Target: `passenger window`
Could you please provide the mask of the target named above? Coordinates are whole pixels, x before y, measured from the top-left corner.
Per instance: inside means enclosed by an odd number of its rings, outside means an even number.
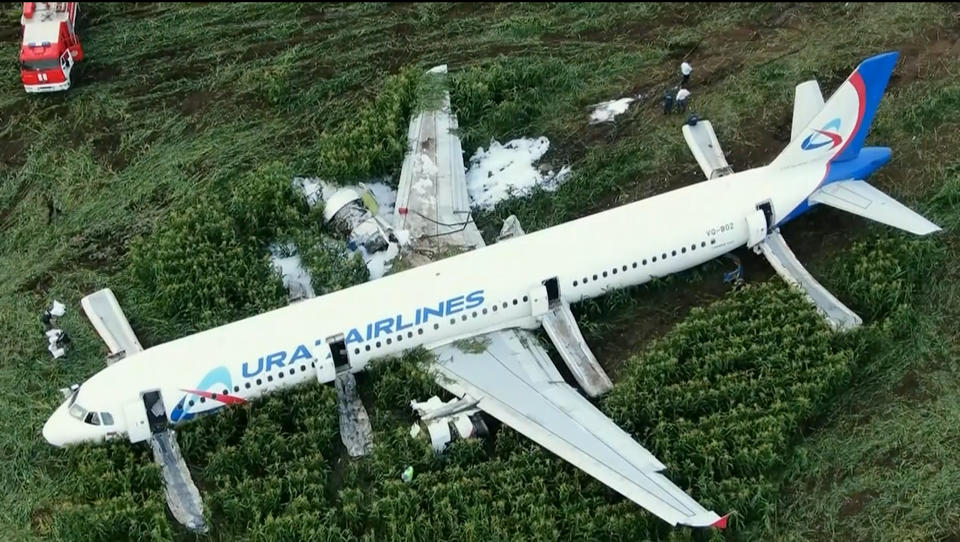
[[[103,425],[107,425],[107,426],[115,424],[111,414],[107,412],[101,412],[100,414]]]

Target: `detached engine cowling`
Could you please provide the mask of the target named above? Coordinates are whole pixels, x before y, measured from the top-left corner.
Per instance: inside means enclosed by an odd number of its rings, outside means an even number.
[[[415,438],[421,435],[425,430],[435,452],[439,453],[445,450],[448,444],[455,440],[487,435],[489,431],[482,417],[482,412],[475,406],[477,402],[468,398],[460,399],[455,399],[445,402],[434,396],[424,402],[411,401],[411,406],[421,419],[411,427],[410,435]]]
[[[324,210],[324,218],[325,222],[356,244],[363,247],[368,253],[384,250],[388,247],[389,226],[380,223],[375,215],[364,205],[363,196],[352,188],[343,188],[334,193],[325,203]]]

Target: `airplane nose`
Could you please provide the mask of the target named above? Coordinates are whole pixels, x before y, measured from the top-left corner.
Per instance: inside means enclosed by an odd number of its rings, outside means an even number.
[[[60,412],[58,411],[47,420],[42,429],[42,434],[45,440],[52,445],[60,447],[64,446],[64,441],[63,420],[60,419]]]

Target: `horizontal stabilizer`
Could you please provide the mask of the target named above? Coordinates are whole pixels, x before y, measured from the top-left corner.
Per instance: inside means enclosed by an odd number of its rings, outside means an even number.
[[[815,191],[809,198],[810,202],[821,203],[918,235],[924,235],[940,231],[941,228],[864,181],[858,180],[847,180],[828,184]]]

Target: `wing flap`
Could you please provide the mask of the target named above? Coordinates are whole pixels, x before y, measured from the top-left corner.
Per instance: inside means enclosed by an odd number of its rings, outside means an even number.
[[[665,467],[651,454],[565,382],[556,380],[532,352],[540,348],[529,333],[521,330],[493,332],[482,336],[487,343],[484,352],[464,351],[451,344],[433,349],[437,359],[435,367],[437,383],[461,398],[465,393],[478,400],[478,407],[638,504],[672,525],[709,526],[721,521],[721,517],[703,507],[659,472]]]

